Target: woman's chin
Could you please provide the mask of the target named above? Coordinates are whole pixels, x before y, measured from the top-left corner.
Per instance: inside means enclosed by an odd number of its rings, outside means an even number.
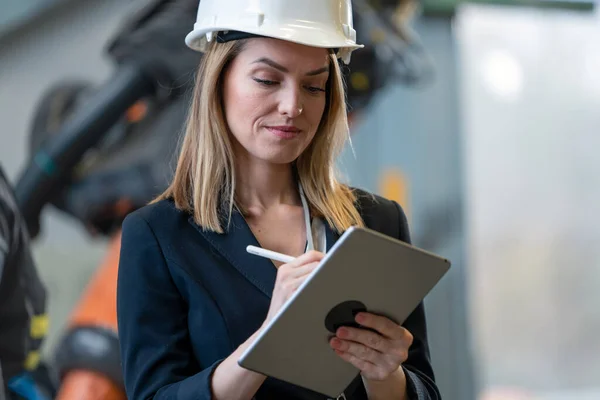
[[[254,154],[256,158],[268,163],[281,165],[284,164],[289,164],[295,161],[299,156],[301,152],[288,150],[279,149],[281,150],[270,152],[260,152]]]

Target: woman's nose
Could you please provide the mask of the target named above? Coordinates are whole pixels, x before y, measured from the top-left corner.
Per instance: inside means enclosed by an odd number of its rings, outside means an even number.
[[[295,118],[299,116],[303,111],[303,102],[301,94],[298,89],[288,89],[283,92],[279,104],[279,112],[284,115],[290,118]]]

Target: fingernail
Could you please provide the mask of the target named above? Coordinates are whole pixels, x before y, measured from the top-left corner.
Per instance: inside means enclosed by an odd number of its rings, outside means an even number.
[[[343,328],[339,328],[337,332],[337,336],[342,337],[346,337],[348,333],[347,329]]]
[[[341,341],[335,338],[334,337],[331,341],[331,343],[332,347],[337,348],[341,346]]]
[[[355,318],[357,322],[364,322],[365,318],[365,315],[362,313],[358,313]]]

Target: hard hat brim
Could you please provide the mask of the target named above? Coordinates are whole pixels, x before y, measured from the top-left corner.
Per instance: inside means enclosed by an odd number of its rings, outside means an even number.
[[[342,33],[328,29],[320,29],[313,27],[296,26],[288,28],[284,26],[277,28],[249,30],[245,28],[244,32],[259,36],[283,40],[312,47],[339,49],[340,52],[347,53],[364,47],[364,45],[358,44],[345,37]],[[196,51],[205,52],[208,44],[207,34],[222,31],[237,30],[235,27],[224,26],[220,27],[211,27],[207,29],[196,28],[185,37],[185,42],[188,47]]]

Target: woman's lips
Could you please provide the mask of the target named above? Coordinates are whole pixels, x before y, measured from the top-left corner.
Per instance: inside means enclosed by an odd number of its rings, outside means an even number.
[[[267,129],[276,136],[283,139],[291,139],[297,137],[301,133],[300,129],[293,126],[268,126]]]

